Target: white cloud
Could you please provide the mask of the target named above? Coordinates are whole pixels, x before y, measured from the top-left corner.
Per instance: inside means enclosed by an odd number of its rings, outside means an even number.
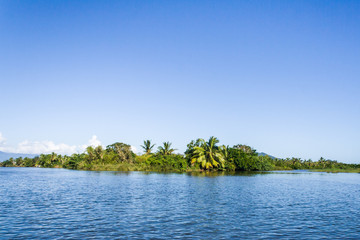
[[[36,141],[27,141],[27,140],[18,144],[16,151],[18,153],[32,153],[30,154],[48,153],[55,152],[61,154],[71,154],[76,152],[77,150],[77,146],[72,145],[74,146],[68,145],[63,143],[57,144],[51,141],[40,141],[42,142]]]
[[[54,152],[59,154],[63,154],[70,155],[74,153],[79,153],[84,152],[87,146],[91,146],[95,147],[101,145],[101,143],[98,139],[96,135],[93,135],[91,139],[89,139],[87,144],[79,145],[70,145],[62,143],[57,144],[52,141],[30,141],[26,140],[20,143],[15,147],[5,145],[5,139],[0,132],[0,151],[16,153],[40,154],[43,153],[45,154]]]
[[[84,152],[88,146],[96,147],[98,146],[102,146],[101,141],[98,140],[96,135],[93,135],[91,139],[89,139],[87,144],[84,144],[78,147],[78,152]]]
[[[96,147],[101,145],[101,142],[98,140],[96,135],[91,136],[93,137],[88,141],[88,146],[91,146]]]
[[[137,148],[135,146],[131,146],[131,148],[132,152],[137,153]]]

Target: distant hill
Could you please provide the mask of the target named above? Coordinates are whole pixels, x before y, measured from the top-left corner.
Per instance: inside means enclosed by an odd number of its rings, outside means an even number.
[[[32,158],[38,155],[34,154],[27,154],[17,153],[13,153],[1,152],[0,150],[0,162],[7,160],[10,158],[27,157]]]
[[[277,158],[273,156],[265,153],[263,152],[258,153],[259,156],[268,156],[273,159]]]

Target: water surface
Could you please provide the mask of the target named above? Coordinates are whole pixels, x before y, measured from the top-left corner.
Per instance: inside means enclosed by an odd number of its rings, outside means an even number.
[[[301,238],[305,239],[324,238],[345,238],[360,239],[360,174],[350,173],[321,173],[299,172],[256,174],[209,174],[173,174],[76,171],[60,169],[20,168],[0,168],[0,239],[7,239],[120,239],[129,238],[154,239],[195,239],[265,238]]]

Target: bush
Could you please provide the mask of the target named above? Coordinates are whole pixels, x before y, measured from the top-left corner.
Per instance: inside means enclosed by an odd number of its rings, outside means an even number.
[[[174,155],[163,155],[157,154],[152,156],[145,160],[146,165],[148,165],[157,169],[164,171],[171,170],[186,171],[187,167],[187,162],[185,158],[181,155],[180,154]]]

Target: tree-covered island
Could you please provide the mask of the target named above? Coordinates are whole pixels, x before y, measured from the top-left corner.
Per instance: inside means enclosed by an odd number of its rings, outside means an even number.
[[[231,147],[223,145],[218,146],[219,140],[215,137],[210,137],[208,141],[201,139],[193,140],[187,145],[187,149],[184,154],[175,154],[176,149],[172,148],[171,142],[165,142],[155,151],[155,145],[149,140],[145,140],[142,146],[144,153],[138,155],[133,152],[130,145],[118,142],[107,146],[105,149],[101,146],[94,147],[89,146],[84,153],[78,154],[73,154],[70,156],[53,153],[49,154],[42,154],[33,158],[25,157],[11,158],[0,163],[0,167],[29,167],[62,168],[84,170],[134,171],[159,171],[176,172],[199,171],[260,171],[305,169],[315,171],[342,172],[360,172],[360,164],[348,164],[322,158],[317,161],[305,160],[298,158],[289,158],[283,159],[275,158],[265,154],[258,154],[256,150],[246,145],[235,145]]]

